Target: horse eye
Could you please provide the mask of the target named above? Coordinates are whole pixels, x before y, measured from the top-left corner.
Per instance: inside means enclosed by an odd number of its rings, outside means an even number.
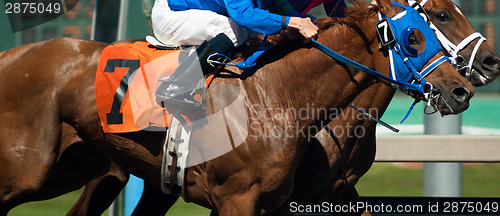
[[[450,19],[447,13],[443,11],[443,12],[438,13],[436,16],[439,21],[444,22],[449,20]]]
[[[411,45],[417,45],[418,43],[418,41],[416,37],[414,32],[412,33],[408,36],[408,43]]]

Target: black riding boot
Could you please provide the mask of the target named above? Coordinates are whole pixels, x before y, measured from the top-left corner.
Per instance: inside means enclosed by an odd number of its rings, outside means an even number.
[[[213,73],[215,68],[208,63],[208,57],[214,53],[218,53],[226,55],[234,48],[233,42],[224,34],[220,34],[208,41],[203,42],[196,50],[196,52],[187,57],[185,61],[181,63],[173,74],[166,80],[159,79],[163,82],[156,91],[156,100],[158,104],[164,103],[164,105],[173,104],[182,106],[185,105],[196,105],[200,103],[193,99],[195,92],[204,91],[204,86],[205,78],[209,76]]]

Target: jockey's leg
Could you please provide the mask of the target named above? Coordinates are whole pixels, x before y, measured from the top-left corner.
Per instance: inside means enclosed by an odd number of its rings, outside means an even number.
[[[194,105],[198,104],[189,93],[195,92],[196,87],[200,80],[212,73],[214,68],[207,62],[207,58],[214,53],[228,54],[233,48],[244,43],[250,35],[256,34],[240,26],[229,17],[206,10],[199,10],[195,9],[182,11],[171,10],[167,1],[161,1],[157,0],[153,8],[152,13],[153,28],[156,37],[166,45],[200,45],[197,49],[195,54],[188,57],[178,68],[171,77],[159,79],[164,82],[158,89],[156,93],[158,103],[173,103],[179,105]],[[197,86],[202,86],[201,83]]]
[[[218,53],[226,55],[232,50],[234,49],[233,41],[228,38],[225,34],[221,33],[212,39],[204,42],[197,48],[195,53],[191,54],[176,70],[172,76],[161,80],[163,82],[158,89],[156,93],[158,103],[161,104],[161,102],[169,103],[169,101],[186,104],[197,104],[198,102],[194,100],[191,94],[193,91],[198,90],[196,87],[199,81],[212,74],[215,68],[210,64],[208,62],[209,57],[213,54]]]
[[[233,43],[237,47],[244,43],[251,36],[256,36],[256,33],[249,30],[244,27],[240,26],[232,19],[226,16],[218,14],[212,11],[206,10],[200,10],[194,9],[182,11],[173,11],[169,8],[167,0],[158,0],[156,1],[152,11],[152,23],[155,37],[160,41],[167,46],[177,46],[181,45],[186,46],[200,45],[205,41],[213,38],[223,32]]]

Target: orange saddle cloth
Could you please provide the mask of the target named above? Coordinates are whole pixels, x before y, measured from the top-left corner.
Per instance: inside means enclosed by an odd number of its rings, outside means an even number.
[[[118,133],[133,132],[142,130],[157,131],[165,131],[169,124],[171,116],[165,109],[157,104],[155,98],[155,93],[160,84],[159,78],[172,75],[178,65],[180,50],[161,50],[150,47],[149,43],[140,41],[133,43],[120,43],[108,46],[102,52],[99,62],[95,82],[95,91],[96,103],[100,119],[100,123],[105,133]]]

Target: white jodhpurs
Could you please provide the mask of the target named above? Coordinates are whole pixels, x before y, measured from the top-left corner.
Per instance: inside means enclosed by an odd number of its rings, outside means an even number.
[[[237,24],[230,18],[211,11],[194,9],[183,11],[172,11],[168,5],[167,0],[156,0],[152,12],[152,26],[156,38],[165,44],[174,46],[179,45],[200,45],[203,41],[212,39],[219,34],[223,33],[231,39],[236,48],[248,39],[250,35],[256,35],[253,32]]]

